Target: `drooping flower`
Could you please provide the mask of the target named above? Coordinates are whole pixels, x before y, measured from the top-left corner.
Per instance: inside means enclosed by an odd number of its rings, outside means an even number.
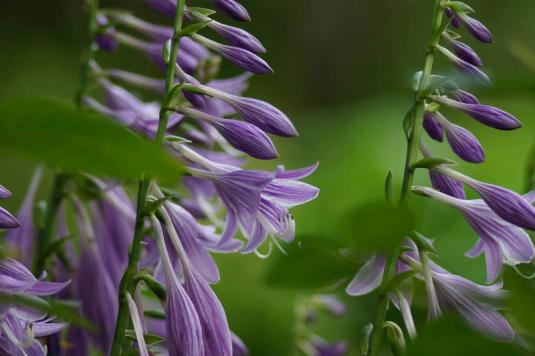
[[[457,13],[458,16],[468,30],[475,38],[484,43],[492,43],[493,41],[492,35],[490,31],[479,21],[471,17],[464,13]]]
[[[502,219],[497,215],[481,200],[465,200],[456,198],[425,187],[416,187],[415,189],[419,192],[449,205],[461,211],[471,226],[480,238],[472,250],[467,252],[467,256],[474,257],[481,253],[485,253],[487,265],[487,280],[492,281],[496,279],[500,272],[503,264],[515,265],[521,263],[528,263],[535,255],[535,249],[528,234],[523,229],[508,222]]]
[[[514,116],[498,108],[486,105],[465,103],[463,102],[452,100],[442,96],[430,96],[434,101],[461,111],[487,126],[502,130],[513,130],[518,128],[522,125]]]
[[[55,322],[44,314],[25,307],[19,307],[14,305],[4,304],[0,307],[0,353],[7,355],[29,355],[42,356],[46,355],[46,350],[36,338],[47,336],[60,332],[67,324]],[[12,259],[5,259],[0,261],[0,293],[11,294],[20,294],[32,296],[49,296],[57,293],[67,286],[70,282],[48,282],[39,280],[21,263]]]

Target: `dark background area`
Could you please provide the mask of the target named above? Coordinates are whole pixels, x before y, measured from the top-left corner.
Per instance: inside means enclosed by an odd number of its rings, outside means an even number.
[[[395,181],[399,185],[403,161],[404,145],[401,121],[411,99],[410,78],[422,65],[425,46],[430,30],[432,0],[270,0],[241,0],[250,11],[254,21],[242,26],[257,36],[269,50],[265,57],[276,71],[274,75],[253,78],[248,95],[265,99],[287,112],[301,133],[296,140],[277,140],[282,163],[292,168],[321,161],[320,170],[308,181],[321,187],[321,197],[311,204],[295,210],[298,232],[330,233],[345,209],[359,202],[382,196],[384,178],[388,170],[393,170]],[[535,88],[534,60],[527,52],[535,53],[535,2],[531,0],[475,0],[468,3],[477,10],[477,15],[493,32],[496,43],[489,45],[479,44],[466,34],[466,40],[480,54],[493,81],[492,88],[471,88],[484,102],[502,107],[516,115],[525,124],[522,131],[500,132],[484,128],[453,112],[446,113],[473,131],[486,147],[488,162],[478,166],[462,164],[460,169],[478,178],[519,190],[524,189],[525,169],[533,141],[535,110],[533,103]],[[85,30],[85,16],[83,1],[3,0],[0,5],[0,101],[22,95],[53,95],[68,98],[73,97],[78,84],[78,63]],[[215,288],[226,308],[232,328],[242,337],[254,355],[288,355],[292,351],[294,292],[275,289],[265,285],[263,278],[269,260],[261,260],[255,256],[228,255],[219,258],[223,282]],[[475,241],[475,236],[457,212],[438,204],[417,199],[426,208],[421,229],[435,240],[441,253],[440,261],[454,271],[484,282],[483,259],[469,260],[462,255]],[[350,306],[349,316],[339,320],[326,317],[317,330],[331,340],[345,339],[355,348],[360,328],[371,319],[375,296],[362,298],[344,298]],[[17,157],[8,157],[0,153],[0,181],[13,191],[14,196],[6,205],[14,211],[21,201],[33,165]],[[98,54],[98,61],[105,67],[121,67],[157,76],[161,75],[146,58],[131,50],[121,50],[114,54]],[[154,13],[140,1],[101,1],[101,6],[129,8],[140,17],[165,23],[166,19]],[[416,315],[419,322],[425,322],[425,305],[416,301]],[[447,146],[433,148],[444,156],[453,157]],[[439,59],[437,67],[447,73],[452,69]],[[209,1],[190,1],[191,5],[208,6]],[[229,66],[224,68],[224,74],[232,75],[236,71]],[[418,178],[418,184],[428,184],[424,175]]]

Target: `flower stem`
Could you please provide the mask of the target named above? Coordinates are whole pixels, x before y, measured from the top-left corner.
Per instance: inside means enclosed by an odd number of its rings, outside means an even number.
[[[90,63],[94,56],[96,50],[95,47],[95,40],[98,28],[97,17],[99,5],[99,0],[86,0],[89,7],[88,22],[88,30],[86,36],[86,44],[81,57],[80,64],[80,73],[79,88],[75,100],[78,107],[81,107],[83,98],[88,88],[88,83],[90,68]]]
[[[133,294],[135,289],[136,282],[135,277],[138,271],[138,263],[141,256],[143,232],[145,223],[145,217],[144,209],[152,179],[149,176],[145,175],[139,180],[137,203],[135,228],[133,241],[130,248],[127,268],[120,282],[118,296],[119,306],[115,329],[114,337],[110,354],[112,356],[116,356],[120,354],[129,320],[129,311],[126,297],[127,293]],[[174,29],[166,75],[165,88],[165,96],[167,96],[173,87],[175,75],[175,65],[178,55],[180,36],[180,32],[182,28],[182,22],[184,14],[185,0],[177,0],[176,5],[176,11],[174,23]],[[156,143],[163,145],[165,138],[165,133],[170,113],[163,110],[160,114],[157,132],[155,139]]]
[[[418,155],[419,143],[422,131],[425,108],[425,99],[424,94],[429,82],[433,67],[435,58],[436,47],[440,39],[441,34],[444,30],[443,23],[443,18],[444,10],[442,7],[443,0],[435,0],[434,11],[432,25],[432,35],[427,47],[423,71],[415,95],[414,106],[411,131],[407,138],[407,147],[406,160],[400,200],[400,208],[405,208],[408,203],[408,199],[414,176],[414,171],[411,166],[418,161]],[[383,292],[380,298],[378,311],[372,336],[370,355],[374,356],[378,355],[380,348],[383,335],[383,325],[385,321],[389,305],[389,297],[387,292]],[[384,281],[388,281],[395,273],[395,268],[401,246],[396,246],[388,257],[384,277]]]
[[[40,275],[46,267],[46,250],[50,244],[58,214],[63,198],[63,189],[68,179],[68,175],[61,173],[54,174],[54,180],[49,200],[47,206],[44,226],[38,232],[36,243],[36,250],[33,265],[34,274]],[[82,99],[88,87],[88,82],[90,63],[94,55],[94,41],[98,25],[96,19],[98,7],[98,0],[86,0],[89,7],[88,22],[88,27],[86,44],[81,57],[79,88],[75,100],[77,107],[80,108],[82,103]]]

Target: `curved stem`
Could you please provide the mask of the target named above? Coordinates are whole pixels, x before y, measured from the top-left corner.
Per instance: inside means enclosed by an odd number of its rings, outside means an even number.
[[[81,107],[83,98],[88,88],[88,83],[90,68],[90,63],[94,56],[95,52],[95,40],[98,28],[97,17],[99,5],[99,0],[87,0],[89,8],[88,21],[88,27],[86,43],[80,62],[80,73],[79,88],[75,100],[78,107]]]
[[[418,155],[419,143],[422,131],[423,123],[423,118],[425,111],[425,99],[424,94],[429,82],[432,71],[435,58],[436,47],[440,39],[441,34],[444,30],[443,23],[443,17],[444,9],[441,7],[443,0],[435,0],[434,11],[432,25],[432,35],[427,47],[423,72],[417,89],[415,95],[412,125],[412,129],[407,139],[407,147],[406,160],[400,200],[400,208],[406,207],[408,203],[408,199],[414,176],[414,170],[410,168],[418,159]],[[380,298],[379,307],[374,326],[374,330],[372,336],[370,356],[374,356],[378,355],[380,348],[383,335],[383,325],[385,321],[389,305],[389,297],[388,293],[382,293]],[[395,273],[396,262],[399,256],[400,246],[396,246],[388,257],[384,277],[384,281],[388,281]]]
[[[119,306],[113,341],[110,356],[116,356],[120,354],[124,341],[125,331],[129,322],[129,311],[126,297],[127,293],[133,294],[135,289],[136,282],[134,277],[136,276],[138,268],[138,263],[141,256],[143,234],[145,218],[144,209],[149,189],[152,181],[151,177],[145,175],[139,180],[137,203],[135,228],[133,241],[130,249],[127,267],[120,282],[118,294]],[[176,5],[176,13],[174,23],[174,29],[168,65],[167,65],[164,103],[173,86],[175,75],[175,65],[178,54],[180,38],[180,32],[182,28],[182,22],[184,14],[185,0],[177,0]],[[160,145],[164,144],[165,134],[170,113],[163,110],[160,114],[158,127],[155,141]]]

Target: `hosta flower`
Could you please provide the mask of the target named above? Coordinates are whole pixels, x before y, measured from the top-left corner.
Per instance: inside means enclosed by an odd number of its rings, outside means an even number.
[[[469,16],[464,13],[459,13],[458,16],[465,26],[474,37],[480,41],[484,43],[492,43],[493,41],[492,35],[488,29],[479,21]]]
[[[436,318],[440,317],[443,312],[450,310],[457,312],[472,328],[491,338],[503,341],[513,341],[515,335],[511,326],[508,322],[497,310],[495,305],[505,298],[505,292],[501,287],[501,283],[490,285],[480,285],[460,276],[452,274],[448,271],[432,261],[430,261],[429,270],[436,295],[427,297],[430,303],[437,303],[437,305],[428,305],[428,309],[438,311],[438,315],[432,316]],[[409,252],[405,254],[405,258],[417,266],[421,266],[416,253]]]
[[[286,115],[278,109],[266,102],[257,99],[241,97],[211,87],[195,85],[195,87],[209,95],[226,103],[239,113],[243,119],[257,126],[263,130],[270,133],[285,137],[290,137],[298,135],[296,129]]]
[[[214,51],[218,52],[228,60],[237,66],[252,73],[259,74],[273,73],[273,69],[262,59],[254,53],[242,48],[238,47],[221,44],[202,36],[194,34],[193,39],[202,45]]]
[[[433,139],[442,143],[443,139],[443,129],[436,117],[436,114],[431,112],[425,112],[424,115],[423,126],[427,134]]]
[[[251,19],[247,11],[243,5],[234,0],[213,0],[214,4],[222,11],[228,16],[236,20],[241,21],[250,21]]]
[[[467,162],[476,163],[482,163],[485,159],[485,154],[483,148],[475,136],[471,132],[464,128],[448,121],[443,115],[436,111],[433,116],[433,117],[443,129],[445,133],[449,144],[455,154]]]
[[[432,96],[432,99],[441,104],[461,111],[487,126],[502,130],[513,130],[518,128],[522,125],[514,116],[500,109],[491,106],[472,103],[466,103],[449,99],[441,96]]]
[[[463,213],[468,222],[480,238],[472,250],[467,252],[467,256],[474,257],[482,253],[485,253],[487,268],[487,280],[492,281],[496,279],[500,272],[503,264],[514,265],[531,261],[535,254],[535,249],[528,234],[523,229],[508,222],[502,219],[497,215],[487,206],[483,200],[465,200],[456,198],[425,187],[417,187],[416,190],[424,194],[456,208]]]
[[[19,259],[27,265],[31,264],[35,233],[36,233],[34,225],[34,211],[35,197],[37,189],[42,177],[43,171],[42,167],[38,167],[35,171],[32,178],[21,206],[17,214],[17,219],[20,223],[20,227],[12,229],[6,234],[6,241],[9,247],[13,247],[16,251]]]
[[[67,324],[54,322],[44,314],[27,308],[3,304],[0,308],[0,354],[11,355],[33,355],[37,356],[46,355],[46,350],[36,338],[47,336],[60,332]],[[58,293],[67,286],[70,282],[48,282],[39,280],[21,263],[12,259],[5,259],[0,261],[0,293],[11,294],[21,294],[33,296],[49,296]]]
[[[473,55],[468,57],[468,58],[471,62],[469,62],[462,58],[458,57],[447,49],[437,44],[437,47],[441,53],[445,55],[448,60],[452,63],[462,72],[470,75],[476,78],[485,83],[490,83],[490,80],[486,74],[482,71],[475,65],[470,63],[474,61]],[[463,47],[464,51],[460,53],[462,53],[465,58],[467,48]],[[460,47],[458,46],[455,48],[460,49]]]
[[[248,154],[253,157],[260,159],[273,159],[277,157],[277,152],[270,138],[264,132],[254,125],[236,120],[224,119],[195,110],[187,108],[176,110],[185,116],[204,121],[212,126],[233,146],[243,152]]]
[[[455,39],[448,35],[445,35],[444,37],[451,47],[457,57],[475,66],[481,67],[483,65],[482,61],[475,51],[471,47],[466,44]]]
[[[2,207],[0,207],[0,229],[11,229],[19,227],[20,225],[19,221],[15,218],[12,214]],[[7,189],[2,186],[0,186],[0,199],[4,199],[9,197],[12,195],[11,194]]]

